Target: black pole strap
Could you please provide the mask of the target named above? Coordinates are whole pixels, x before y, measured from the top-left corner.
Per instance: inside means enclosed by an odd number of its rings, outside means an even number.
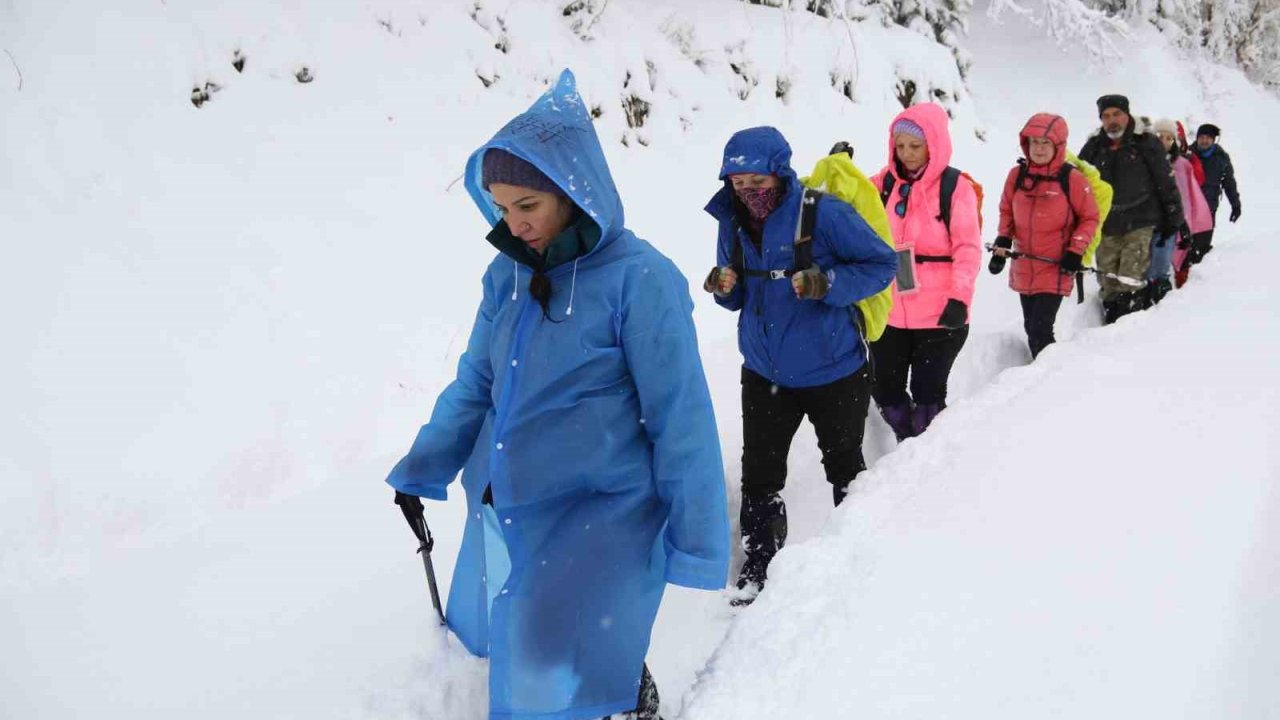
[[[434,540],[426,523],[423,507],[420,500],[413,496],[397,493],[396,502],[400,507],[405,518],[419,542],[417,553],[421,554],[428,583],[431,602],[438,616],[441,626],[446,623],[431,555],[434,545]]]

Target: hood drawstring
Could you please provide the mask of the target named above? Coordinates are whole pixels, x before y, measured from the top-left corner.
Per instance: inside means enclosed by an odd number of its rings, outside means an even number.
[[[513,259],[514,271],[513,293],[510,300],[514,301],[518,299],[519,275],[519,262]]]
[[[570,295],[565,315],[570,317],[573,313],[573,303],[576,286],[576,275],[580,258],[581,257],[574,259],[574,264],[571,283],[571,288]]]

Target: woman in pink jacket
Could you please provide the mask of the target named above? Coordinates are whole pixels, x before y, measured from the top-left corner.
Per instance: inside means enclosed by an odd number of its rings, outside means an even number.
[[[894,304],[883,337],[871,345],[875,375],[872,394],[881,412],[900,440],[922,433],[946,404],[948,375],[968,335],[968,314],[981,255],[978,198],[972,182],[948,167],[952,152],[946,110],[932,103],[912,106],[895,117],[889,132],[889,163],[871,179],[881,189],[899,256],[899,273],[893,287]],[[941,203],[945,173],[953,178],[954,188],[948,210],[950,217],[944,220]]]
[[[1191,265],[1185,261],[1196,236],[1213,230],[1214,222],[1212,213],[1196,178],[1193,165],[1177,142],[1177,126],[1172,120],[1162,119],[1154,123],[1156,133],[1169,156],[1182,202],[1186,222],[1189,228],[1190,237],[1180,238],[1173,256],[1173,268],[1175,272],[1175,287],[1181,288],[1188,278]]]
[[[1026,334],[1033,359],[1054,340],[1054,323],[1063,298],[1071,293],[1073,282],[1082,268],[1082,257],[1098,226],[1099,211],[1088,179],[1065,162],[1068,125],[1062,117],[1044,112],[1033,116],[1020,132],[1020,143],[1025,157],[1008,174],[1000,201],[999,231],[989,269],[994,274],[999,273],[1005,264],[1005,250],[1013,249],[1027,255],[1014,259],[1010,275],[1010,287],[1020,294]]]

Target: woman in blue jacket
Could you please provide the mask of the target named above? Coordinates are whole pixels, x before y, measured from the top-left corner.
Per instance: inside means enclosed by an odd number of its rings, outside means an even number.
[[[490,719],[579,720],[635,711],[640,718],[657,717],[657,697],[643,663],[665,582],[711,590],[723,588],[728,570],[729,540],[723,469],[711,403],[697,347],[687,282],[671,261],[624,227],[623,207],[571,72],[565,71],[553,88],[470,157],[465,186],[493,228],[486,238],[500,251],[483,276],[484,294],[456,379],[441,394],[429,421],[387,479],[398,493],[440,500],[460,468],[469,514],[448,600],[447,622],[472,653],[490,658]]]
[[[743,433],[741,530],[746,559],[737,582],[736,604],[750,603],[765,584],[768,564],[784,542],[787,530],[785,508],[780,493],[785,484],[790,443],[805,416],[814,426],[835,505],[842,501],[852,480],[865,468],[861,447],[870,389],[866,347],[856,323],[854,303],[885,289],[896,274],[897,256],[847,203],[832,197],[819,198],[805,267],[797,267],[795,250],[805,192],[790,164],[791,148],[780,132],[769,126],[736,132],[727,143],[719,176],[723,186],[705,208],[719,222],[717,264],[704,285],[720,305],[739,314],[739,344],[744,360],[742,372]]]

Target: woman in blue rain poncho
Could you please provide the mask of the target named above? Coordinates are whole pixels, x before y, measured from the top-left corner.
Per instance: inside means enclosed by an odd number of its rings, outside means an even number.
[[[639,717],[657,717],[656,693],[643,663],[665,583],[712,590],[723,588],[728,571],[729,539],[723,468],[714,416],[697,348],[687,281],[670,260],[624,227],[623,207],[571,72],[565,71],[555,86],[470,156],[465,186],[493,228],[486,239],[500,251],[483,275],[484,296],[455,380],[443,391],[412,447],[387,478],[398,493],[443,501],[447,487],[461,468],[469,515],[448,599],[447,623],[472,653],[490,658],[490,719],[579,720],[632,711]]]

